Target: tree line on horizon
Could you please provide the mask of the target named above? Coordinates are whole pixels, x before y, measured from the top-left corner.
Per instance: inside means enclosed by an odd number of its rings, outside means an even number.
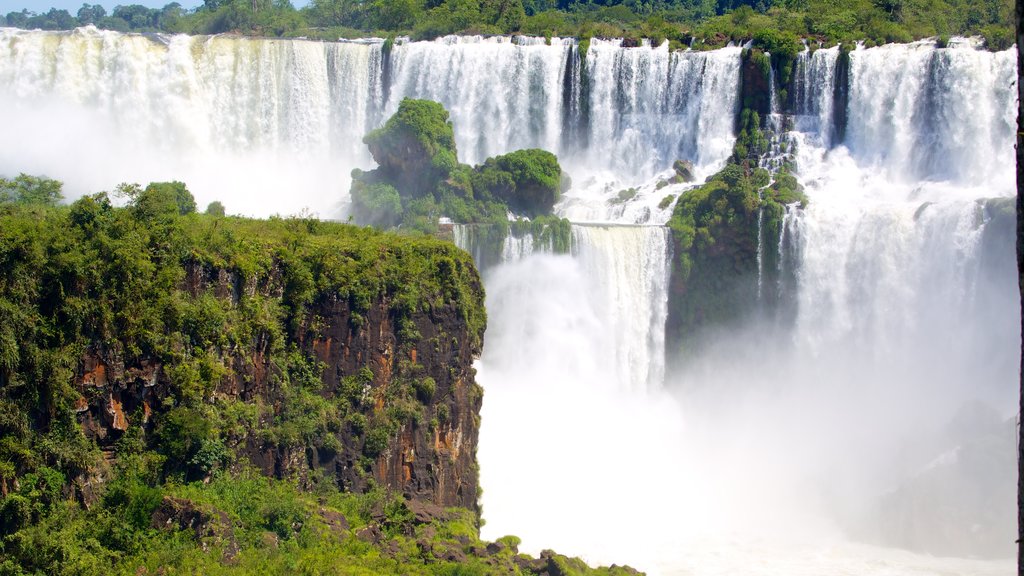
[[[45,12],[13,11],[0,18],[0,25],[27,29],[68,30],[87,25],[122,32],[152,32],[202,34],[237,33],[242,35],[324,39],[408,35],[419,41],[457,33],[552,36],[650,38],[658,42],[670,40],[676,48],[696,43],[702,47],[718,47],[730,41],[750,39],[757,30],[769,29],[830,44],[862,40],[870,44],[910,41],[931,36],[982,35],[990,49],[1001,50],[1013,45],[1014,0],[441,0],[312,0],[309,5],[297,10],[289,0],[205,0],[199,7],[186,8],[176,1],[157,9],[138,5],[117,5],[109,14],[102,5],[85,3],[74,15],[67,10],[52,8]]]

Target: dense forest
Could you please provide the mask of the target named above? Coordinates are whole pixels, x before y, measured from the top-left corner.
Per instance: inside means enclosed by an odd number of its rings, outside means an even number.
[[[252,35],[334,39],[347,37],[408,35],[415,39],[430,39],[451,33],[516,34],[551,36],[650,38],[657,42],[668,40],[675,47],[714,48],[731,41],[751,38],[755,31],[767,29],[830,44],[861,39],[871,43],[905,42],[924,37],[959,35],[983,35],[990,49],[1005,49],[1013,43],[1012,19],[1013,2],[1006,0],[586,0],[313,0],[307,8],[295,9],[289,0],[205,0],[203,4],[191,10],[174,1],[159,9],[135,5],[119,5],[109,13],[100,5],[83,4],[76,14],[56,9],[36,13],[26,10],[11,12],[0,20],[0,24],[28,29],[65,30],[87,25],[116,31],[210,34],[231,32]]]

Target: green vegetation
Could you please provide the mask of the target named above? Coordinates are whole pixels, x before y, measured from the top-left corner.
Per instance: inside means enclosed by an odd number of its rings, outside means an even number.
[[[225,206],[219,201],[214,201],[209,203],[205,211],[206,215],[217,216],[225,216]]]
[[[551,216],[552,208],[569,181],[553,154],[538,149],[521,150],[488,159],[476,168],[458,163],[456,144],[448,113],[440,104],[431,101],[406,99],[401,102],[397,111],[382,127],[367,134],[364,140],[379,168],[371,171],[354,170],[351,191],[353,220],[358,224],[397,229],[406,234],[439,234],[438,221],[444,216],[456,223],[485,227],[489,246],[499,246],[508,233],[525,234],[528,228],[537,243],[562,252],[568,251],[568,223]],[[509,212],[528,217],[532,221],[509,221]]]
[[[956,35],[983,35],[992,49],[1007,49],[1014,41],[1013,23],[1014,5],[1011,0],[497,0],[313,0],[308,6],[297,11],[288,0],[205,0],[198,8],[188,10],[175,1],[158,10],[137,5],[117,6],[109,15],[102,6],[85,4],[73,15],[65,10],[52,9],[38,14],[25,10],[6,14],[7,26],[53,30],[68,29],[88,24],[117,31],[156,31],[207,34],[229,32],[267,36],[301,36],[331,40],[344,37],[411,35],[414,39],[428,39],[452,33],[503,34],[527,34],[540,37],[575,36],[585,45],[591,37],[624,37],[631,46],[644,37],[658,43],[669,41],[672,47],[713,48],[728,42],[751,39],[775,56],[775,39],[806,38],[830,44],[864,39],[871,44]]]
[[[483,165],[476,167],[471,178],[475,192],[481,191],[505,203],[513,213],[536,217],[550,214],[562,191],[562,172],[556,157],[552,153],[538,149],[517,150],[508,154],[487,159]]]
[[[59,182],[23,175],[0,181],[0,487],[0,574],[88,574],[136,572],[123,562],[131,557],[146,565],[204,566],[218,555],[206,552],[184,528],[164,533],[151,528],[149,518],[165,494],[203,501],[237,481],[256,445],[262,450],[371,453],[377,450],[371,431],[385,429],[388,450],[396,427],[448,413],[452,399],[414,364],[399,363],[378,400],[365,397],[376,375],[368,367],[343,376],[336,392],[323,390],[327,374],[308,344],[324,320],[314,312],[332,301],[348,310],[355,327],[373,314],[384,315],[395,328],[397,353],[421,342],[415,319],[446,313],[466,328],[464,345],[479,350],[485,322],[482,288],[470,258],[448,243],[429,238],[405,238],[361,228],[303,218],[259,220],[199,214],[187,189],[177,182],[119,186],[117,192],[128,204],[120,209],[102,192],[61,207]],[[251,539],[239,543],[253,555],[236,570],[262,573],[261,562],[276,570],[326,542],[262,511],[247,519],[239,509],[225,506],[234,528],[276,532],[282,540],[297,539],[270,551]],[[300,469],[303,486],[330,489],[335,481],[314,469]],[[265,490],[293,491],[293,487],[261,480]],[[380,549],[365,547],[360,554],[380,557]],[[257,385],[263,387],[257,394],[236,391]],[[213,480],[209,488],[187,483]],[[364,472],[376,464],[359,460]]]
[[[46,178],[39,178],[21,174],[13,179],[0,178],[0,203],[15,203],[23,205],[51,205],[63,199],[62,190],[63,186],[61,182]]]
[[[548,573],[551,565],[573,567],[562,574],[623,575],[636,573],[624,568],[591,569],[579,560],[553,554],[538,561],[517,553],[518,538],[509,535],[492,544],[478,540],[473,514],[463,509],[427,509],[429,514],[415,513],[421,506],[376,488],[364,494],[343,493],[323,483],[308,491],[293,482],[266,478],[248,470],[218,475],[207,483],[153,483],[154,472],[144,456],[123,457],[101,499],[87,509],[60,496],[59,479],[50,471],[25,480],[20,491],[4,498],[3,521],[21,515],[32,516],[33,523],[10,534],[1,526],[5,536],[0,557],[0,572],[13,575],[43,574],[83,576],[157,574],[333,574],[358,575],[397,574],[422,575],[510,575]]]

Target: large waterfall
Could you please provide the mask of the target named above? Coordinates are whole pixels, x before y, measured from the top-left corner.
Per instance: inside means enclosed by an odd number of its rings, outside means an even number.
[[[296,213],[306,207],[326,215],[338,215],[347,190],[347,175],[351,168],[372,162],[358,138],[379,121],[381,46],[361,43],[324,43],[260,40],[220,37],[147,37],[86,29],[65,33],[44,33],[1,29],[0,38],[0,107],[2,117],[0,173],[37,172],[66,181],[71,195],[110,189],[122,182],[183,179],[202,205],[218,198],[232,211],[257,215]]]
[[[796,259],[777,259],[795,268],[792,323],[765,325],[757,319],[709,344],[705,354],[666,379],[665,321],[670,269],[667,195],[685,194],[688,185],[668,183],[674,159],[691,160],[701,178],[717,170],[730,154],[741,83],[740,48],[695,52],[593,39],[584,55],[573,39],[451,37],[432,42],[319,42],[210,37],[124,35],[87,28],[64,34],[0,28],[0,175],[44,174],[67,181],[69,196],[112,188],[121,181],[184,180],[201,204],[218,199],[232,212],[254,215],[292,214],[308,208],[326,217],[344,217],[350,169],[373,165],[359,138],[386,118],[405,96],[440,100],[451,113],[461,160],[472,162],[527,146],[557,152],[573,177],[573,187],[555,210],[573,221],[571,253],[559,256],[523,237],[507,237],[499,262],[484,269],[489,325],[477,380],[486,388],[480,449],[485,536],[520,535],[527,550],[550,547],[597,562],[629,563],[655,574],[996,574],[1009,572],[1013,544],[1013,446],[1019,331],[1011,230],[1000,229],[1012,187],[1017,75],[1014,53],[975,51],[965,39],[938,50],[931,41],[856,50],[820,49],[798,55],[788,100],[776,104],[792,117],[796,172],[811,200],[806,210],[790,206],[784,229]],[[456,227],[456,242],[473,251],[473,230]]]
[[[582,72],[575,62],[575,41],[519,38],[446,37],[435,42],[397,42],[387,50],[381,41],[331,43],[248,39],[235,37],[137,36],[86,28],[61,34],[0,28],[0,103],[3,109],[0,171],[44,173],[67,181],[72,195],[113,187],[122,181],[185,180],[201,205],[219,198],[232,210],[250,214],[292,213],[308,208],[326,217],[344,216],[350,170],[372,165],[360,138],[394,111],[403,97],[439,100],[450,111],[461,160],[472,163],[525,147],[545,148],[562,156],[575,181],[569,213],[582,220],[607,220],[609,198],[621,189],[639,184],[680,158],[693,160],[703,174],[723,163],[730,150],[739,74],[739,50],[731,48],[707,53],[669,53],[667,47],[626,49],[613,42],[593,41]],[[662,196],[636,199],[646,207],[633,220],[664,222],[669,214],[663,209],[652,218],[650,209]],[[47,137],[23,138],[46,126],[61,127]]]

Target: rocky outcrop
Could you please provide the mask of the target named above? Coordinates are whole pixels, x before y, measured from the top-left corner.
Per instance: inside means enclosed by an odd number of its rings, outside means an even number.
[[[158,530],[183,531],[191,534],[205,552],[213,547],[221,549],[224,561],[232,561],[239,551],[239,546],[235,538],[231,520],[223,511],[204,508],[188,500],[166,495],[152,514],[151,527]]]

